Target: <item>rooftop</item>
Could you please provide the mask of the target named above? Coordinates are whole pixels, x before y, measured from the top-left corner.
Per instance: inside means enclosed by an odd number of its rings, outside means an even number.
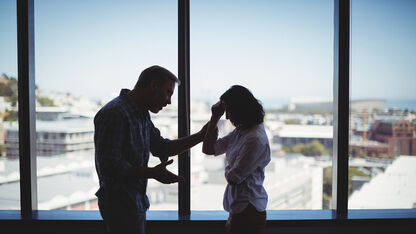
[[[90,132],[94,131],[93,119],[89,118],[77,118],[73,119],[69,119],[52,121],[46,121],[36,120],[36,132],[43,132],[66,133],[71,133]],[[9,131],[13,131],[18,132],[18,122],[4,122],[4,128]]]
[[[279,131],[278,131],[277,135],[281,137],[294,138],[323,138],[332,139],[333,137],[333,126],[329,125],[283,125]]]
[[[406,209],[415,207],[416,203],[416,156],[399,156],[392,164],[387,167],[384,173],[380,173],[369,182],[363,185],[361,189],[354,192],[349,199],[349,209],[395,209],[402,208]]]

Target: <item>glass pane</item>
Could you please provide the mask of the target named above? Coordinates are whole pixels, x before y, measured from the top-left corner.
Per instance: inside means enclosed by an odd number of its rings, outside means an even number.
[[[353,0],[351,11],[351,97],[350,130],[349,209],[383,209],[416,208],[416,143],[416,85],[415,72],[416,60],[414,56],[416,52],[416,14],[416,2],[401,0],[397,1],[391,0],[372,1],[368,0]]]
[[[156,64],[163,66],[177,74],[177,3],[169,0],[147,1],[108,1],[94,0],[90,1],[78,0],[71,1],[61,0],[36,0],[35,5],[36,64],[37,128],[38,197],[40,210],[59,209],[97,209],[97,202],[95,194],[99,185],[94,163],[93,118],[98,110],[109,101],[118,96],[122,88],[133,88],[141,71],[150,66]],[[147,193],[151,203],[151,209],[177,209],[177,184],[164,186],[150,179]],[[164,137],[174,138],[177,134],[177,100],[176,95],[171,107],[152,117],[155,125],[159,127]],[[149,166],[155,165],[159,160],[151,156]],[[175,164],[167,168],[176,173]]]
[[[17,28],[16,1],[12,0],[0,1],[0,29],[1,33],[0,42],[0,49],[1,53],[0,60],[0,156],[0,209],[9,210],[20,210],[20,181],[19,158],[19,140],[17,116],[18,105],[17,104],[18,93],[17,82]]]
[[[292,1],[192,1],[191,7],[191,107],[192,132],[197,131],[210,117],[210,108],[231,85],[238,84],[247,87],[263,104],[266,114],[264,123],[272,151],[272,160],[266,168],[264,185],[269,197],[267,209],[329,209],[331,197],[332,136],[333,58],[333,1],[290,0]],[[224,155],[216,157],[203,155],[200,145],[192,150],[192,201],[191,208],[195,210],[223,210],[222,199],[226,184],[224,173],[226,163]],[[221,118],[219,125],[219,133],[220,137],[228,133],[234,128],[227,119]]]

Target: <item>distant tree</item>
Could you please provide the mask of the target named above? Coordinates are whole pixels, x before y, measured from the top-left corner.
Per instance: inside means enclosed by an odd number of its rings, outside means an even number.
[[[284,145],[281,147],[283,148],[281,149],[287,153],[293,153],[291,149],[291,147]]]
[[[305,147],[305,144],[300,143],[302,144],[297,144],[292,146],[291,149],[292,152],[295,153],[302,153],[303,148]]]
[[[5,81],[0,83],[0,96],[7,97],[11,98],[10,97],[14,96],[14,92],[18,93],[17,92],[17,79],[13,77],[10,77],[6,74],[4,73],[3,72],[2,77]],[[17,97],[17,94],[16,95]]]
[[[43,97],[39,96],[37,97],[37,101],[41,106],[50,107],[55,106],[54,101],[51,99],[47,97]]]
[[[5,79],[9,79],[8,75],[6,73],[2,73],[1,77]]]
[[[7,84],[3,83],[0,83],[0,96],[4,97],[8,97],[12,96],[13,92],[11,88]]]
[[[323,173],[323,192],[326,198],[324,198],[324,207],[326,202],[329,202],[332,196],[332,167],[325,167]],[[349,167],[348,172],[348,195],[351,195],[352,191],[352,178],[356,176],[369,178],[372,176],[355,167]],[[329,199],[327,200],[325,202],[325,199]]]
[[[325,153],[323,154],[330,156],[334,155],[333,154],[333,150],[331,149],[325,149]]]
[[[287,107],[286,109],[282,108],[278,109],[280,108],[268,108],[270,109],[265,109],[266,115],[269,114],[285,113],[287,112]]]
[[[323,209],[330,209],[330,204],[332,197],[332,167],[326,167],[324,168],[323,169]]]
[[[326,150],[322,143],[316,140],[314,140],[307,144],[296,144],[290,147],[290,146],[283,145],[282,148],[286,153],[298,153],[302,154],[306,156],[317,156],[321,155],[328,154],[330,155],[329,150]]]
[[[316,140],[314,140],[309,143],[305,145],[301,151],[302,154],[308,156],[315,156],[322,155],[325,153],[325,149],[322,143]]]
[[[17,112],[13,110],[10,111],[6,110],[4,114],[4,116],[3,120],[6,121],[16,121],[17,119]]]
[[[16,78],[3,73],[2,76],[7,82],[4,84],[3,85],[2,89],[0,86],[0,90],[3,89],[2,91],[3,91],[5,95],[0,95],[5,97],[6,101],[11,102],[12,107],[13,106],[16,106],[18,98],[18,82]]]
[[[5,152],[6,148],[4,144],[0,144],[0,156],[3,156]]]
[[[285,124],[292,125],[300,124],[300,120],[296,119],[288,119],[284,121]]]
[[[15,106],[17,105],[18,97],[18,82],[16,78],[12,76],[8,76],[8,75],[4,73],[0,76],[7,81],[5,83],[1,82],[0,85],[0,96],[4,96],[6,101],[11,103],[11,106]],[[40,102],[42,106],[54,106],[53,102],[54,101],[46,97],[42,97]],[[35,90],[38,90],[38,86],[36,84],[35,86]]]

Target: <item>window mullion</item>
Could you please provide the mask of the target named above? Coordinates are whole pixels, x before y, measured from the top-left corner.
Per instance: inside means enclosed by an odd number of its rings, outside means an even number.
[[[36,134],[35,119],[36,115],[35,104],[35,85],[34,26],[34,0],[17,0],[17,24],[18,56],[18,110],[19,132],[19,150],[20,172],[20,188],[21,212],[22,218],[30,218],[33,210],[37,210],[37,189],[36,166]]]
[[[337,218],[346,218],[348,213],[348,154],[349,136],[348,132],[349,128],[349,88],[350,32],[350,0],[334,0],[334,103],[333,101],[334,109],[334,130],[333,166],[333,183],[332,194],[333,208],[335,209]]]
[[[189,136],[190,132],[190,63],[189,42],[190,38],[189,33],[189,0],[178,0],[178,78],[180,79],[181,83],[178,89],[178,138],[182,137]],[[185,178],[184,182],[179,183],[178,193],[179,193],[178,203],[180,216],[190,214],[190,151],[188,150],[179,155],[178,163],[179,165],[179,174]]]

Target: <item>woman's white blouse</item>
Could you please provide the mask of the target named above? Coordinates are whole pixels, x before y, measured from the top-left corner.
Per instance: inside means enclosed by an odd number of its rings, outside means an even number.
[[[247,129],[237,128],[224,137],[217,139],[214,148],[216,156],[226,153],[226,157],[227,165],[225,169],[225,177],[228,183],[224,194],[223,203],[224,209],[233,214],[242,212],[250,202],[258,211],[265,211],[267,204],[268,196],[263,186],[264,176],[264,169],[270,161],[270,147],[263,123]]]

